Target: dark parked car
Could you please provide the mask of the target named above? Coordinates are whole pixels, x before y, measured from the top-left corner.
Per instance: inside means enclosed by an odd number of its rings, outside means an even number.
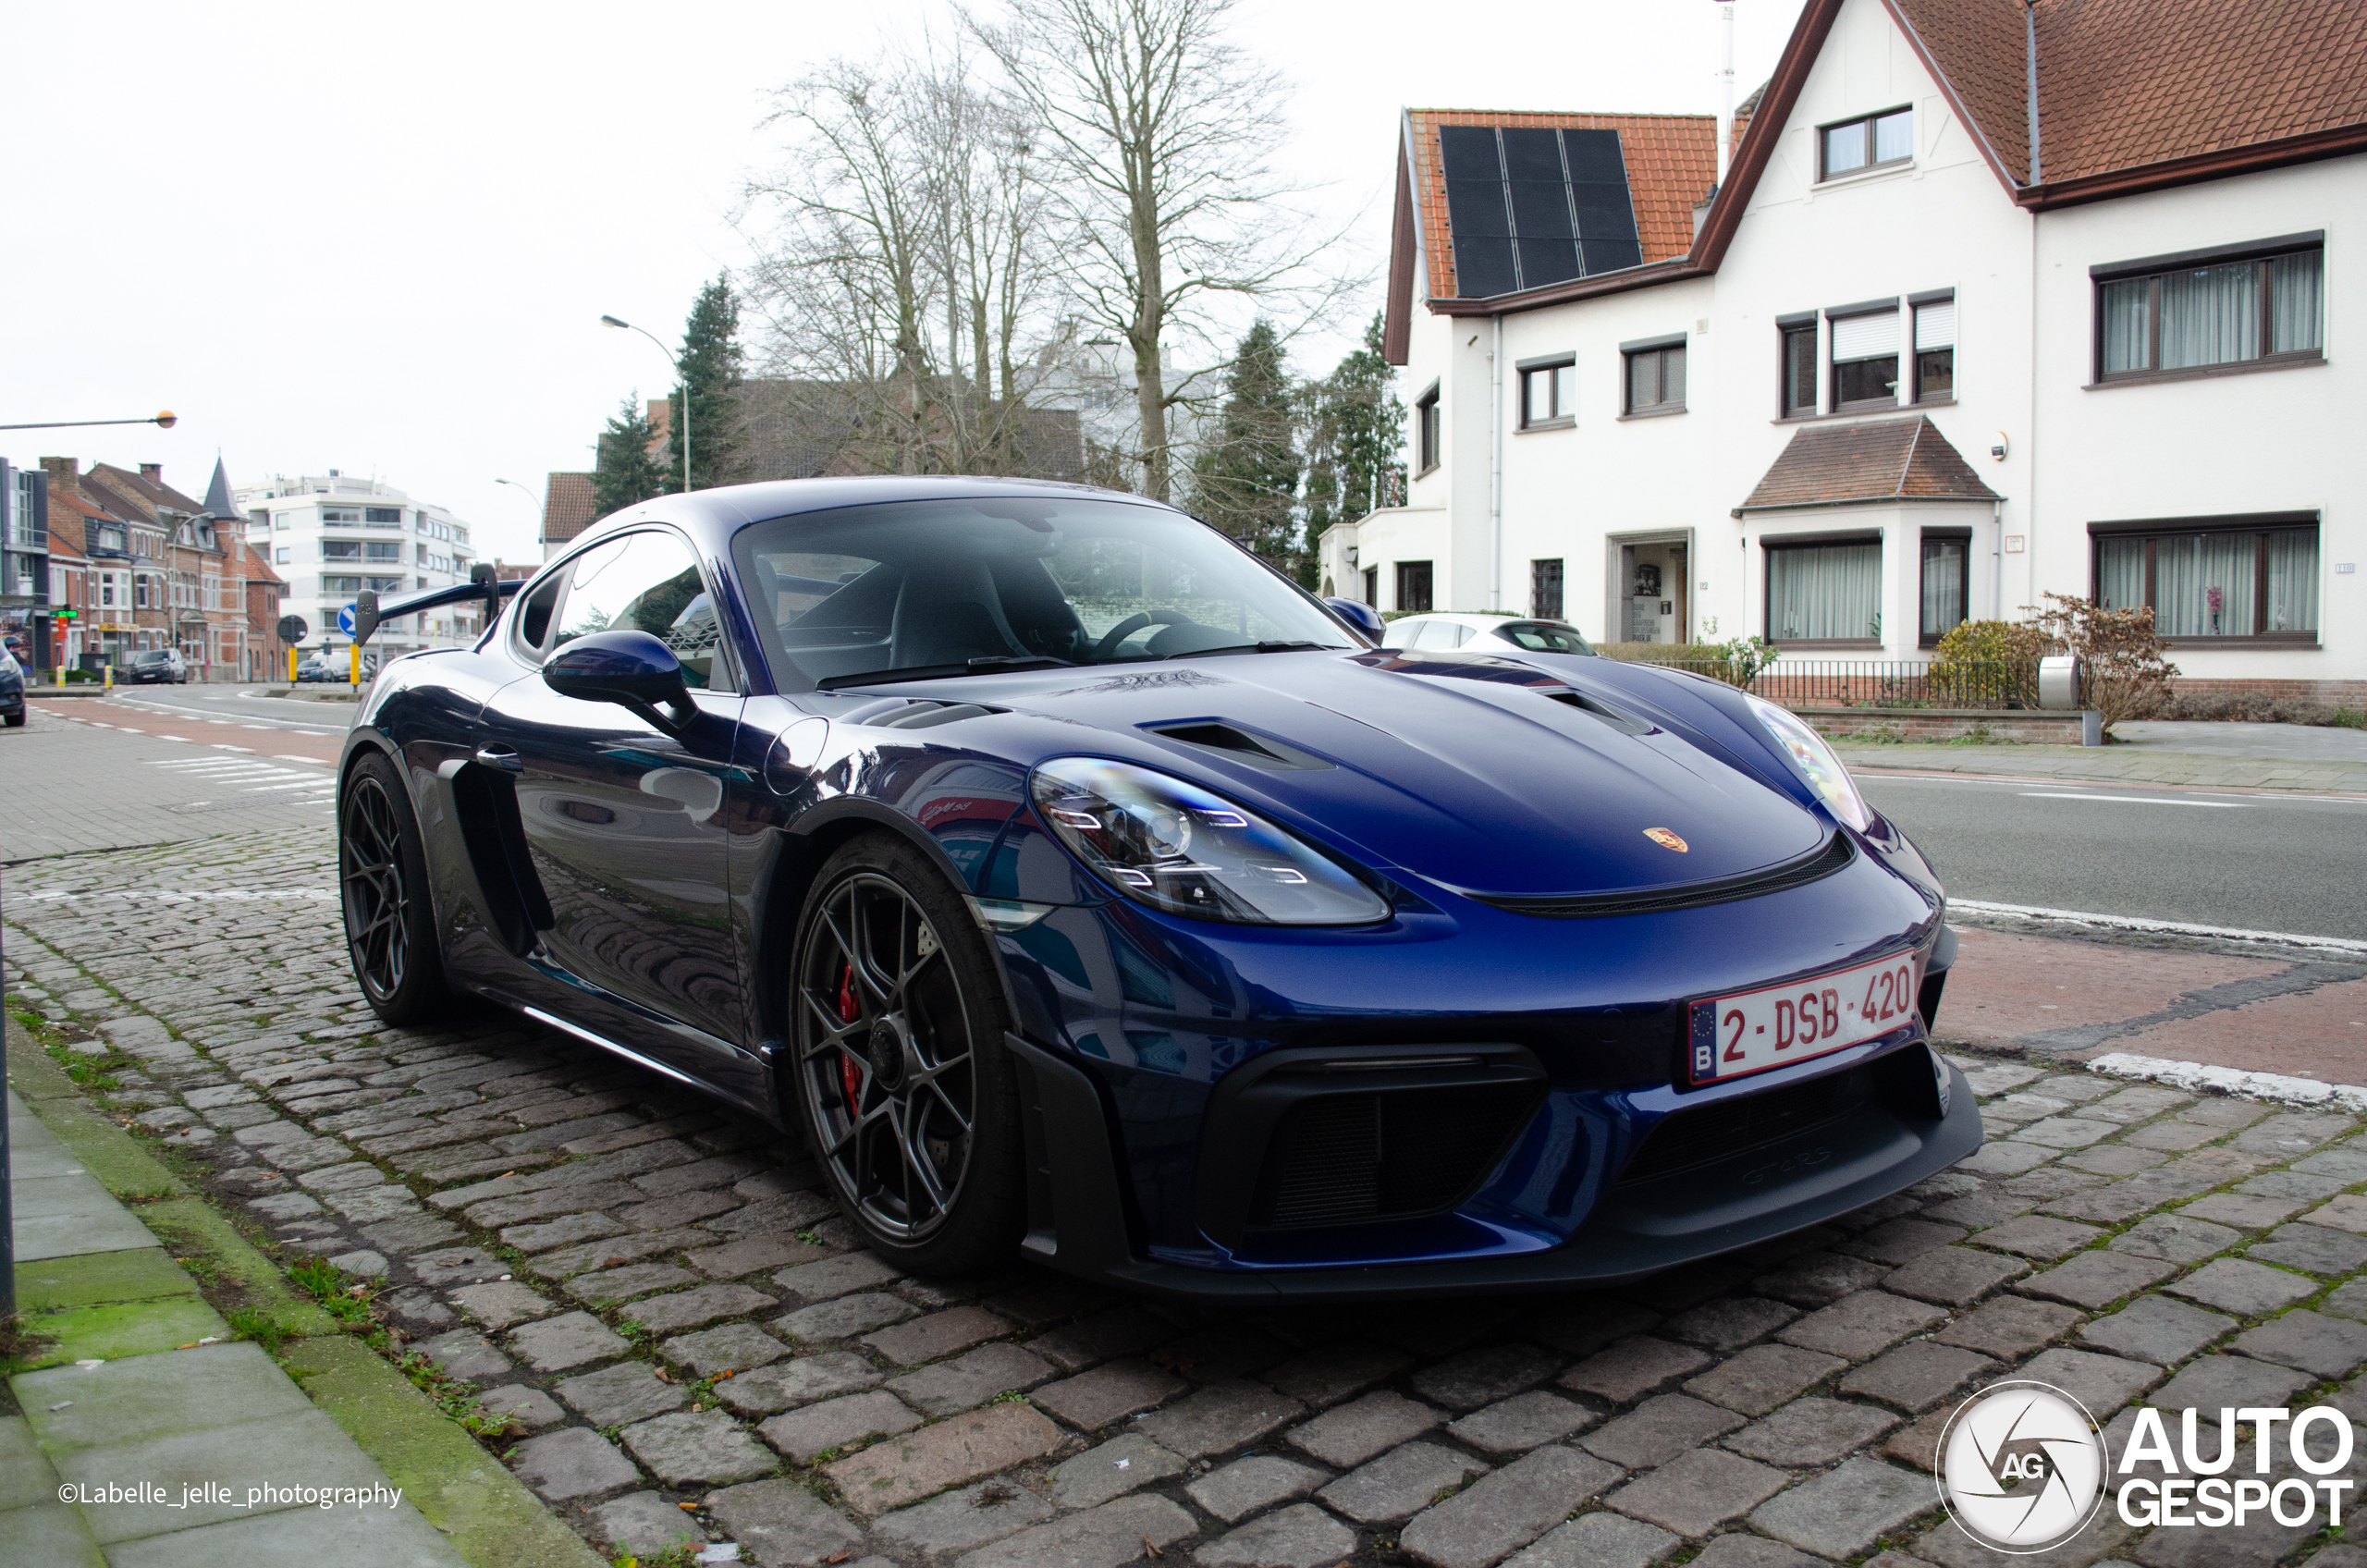
[[[118,679],[129,683],[187,683],[189,677],[187,666],[181,654],[176,649],[163,648],[135,652],[118,672]]]
[[[24,668],[11,654],[0,653],[0,723],[7,727],[21,727],[27,722],[26,677]]]
[[[885,1256],[918,1271],[965,1270],[1020,1251],[1073,1273],[1179,1294],[1253,1299],[1368,1297],[1616,1281],[1809,1226],[1921,1181],[1980,1145],[1973,1097],[1926,1036],[1954,948],[1936,876],[1802,723],[1732,688],[1664,669],[1583,657],[1558,672],[1496,657],[1373,647],[1357,606],[1327,606],[1207,526],[1141,498],[1059,484],[954,478],[791,481],[658,498],[615,517],[521,589],[479,644],[390,660],[346,744],[339,804],[344,923],[361,988],[383,1019],[406,1023],[472,992],[804,1134],[846,1212]],[[489,582],[387,604],[386,617],[504,586]]]
[[[299,661],[297,678],[298,682],[329,682],[350,685],[352,674],[350,654],[341,650],[334,654],[319,652],[307,655]],[[365,652],[362,663],[362,673],[365,681],[374,673],[378,665],[378,655]]]

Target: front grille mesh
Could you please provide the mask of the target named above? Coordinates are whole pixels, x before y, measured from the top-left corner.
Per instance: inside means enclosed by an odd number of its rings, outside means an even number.
[[[1483,902],[1510,913],[1547,918],[1585,918],[1666,912],[1760,897],[1822,879],[1846,867],[1855,856],[1853,842],[1846,834],[1836,832],[1823,848],[1782,864],[1747,875],[1670,888],[1561,896],[1504,896],[1471,895]]]
[[[1840,1075],[1738,1096],[1715,1104],[1676,1111],[1659,1121],[1619,1177],[1622,1185],[1657,1179],[1738,1155],[1849,1114],[1866,1103],[1871,1093],[1870,1072],[1860,1067]]]
[[[1522,1084],[1336,1096],[1311,1100],[1288,1116],[1276,1133],[1277,1153],[1252,1212],[1253,1226],[1299,1228],[1401,1218],[1445,1210],[1467,1195],[1484,1179],[1533,1111],[1539,1095],[1533,1086]]]

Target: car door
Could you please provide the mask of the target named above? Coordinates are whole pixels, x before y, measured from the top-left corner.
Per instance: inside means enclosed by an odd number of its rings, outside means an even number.
[[[742,701],[703,570],[689,545],[670,529],[652,528],[623,534],[585,550],[571,565],[548,648],[602,630],[644,630],[668,644],[680,659],[698,713],[675,734],[616,704],[561,696],[536,674],[507,683],[486,704],[476,760],[512,775],[525,849],[551,914],[537,963],[626,1003],[610,1025],[635,1036],[629,1041],[728,1091],[742,1088],[752,1064],[731,1043],[742,1037],[743,990],[731,939],[726,862],[734,743]]]

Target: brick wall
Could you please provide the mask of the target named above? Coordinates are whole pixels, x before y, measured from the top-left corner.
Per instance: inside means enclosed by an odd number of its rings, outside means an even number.
[[[2305,680],[2251,679],[2197,679],[2181,677],[2172,683],[2175,690],[2183,694],[2221,693],[2309,701],[2354,709],[2367,708],[2367,680],[2318,679]]]
[[[2081,744],[2082,720],[2079,713],[1964,709],[1897,709],[1801,706],[1793,710],[1820,732],[1830,736],[1870,735],[1906,741],[1939,741],[1981,736],[2009,743]]]

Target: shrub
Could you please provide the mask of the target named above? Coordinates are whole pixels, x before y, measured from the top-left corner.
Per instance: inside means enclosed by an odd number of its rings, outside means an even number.
[[[1968,620],[1956,627],[1940,638],[1928,676],[1934,695],[1956,707],[1985,706],[1993,703],[2010,708],[2035,708],[2038,704],[2038,662],[2050,649],[2050,639],[2039,627],[1999,620]]]
[[[2180,671],[2165,658],[2151,607],[2109,609],[2081,597],[2048,593],[2048,607],[2024,606],[2052,643],[2049,651],[2076,654],[2085,667],[2086,701],[2100,715],[2103,730],[2108,734],[2116,723],[2146,717],[2161,706],[2171,692],[2170,682]]]

